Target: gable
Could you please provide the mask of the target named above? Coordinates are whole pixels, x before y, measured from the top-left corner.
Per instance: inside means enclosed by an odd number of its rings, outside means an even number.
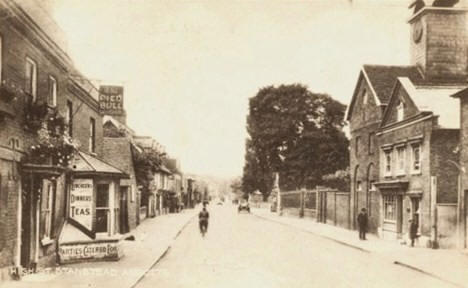
[[[391,95],[390,101],[385,111],[384,116],[382,120],[381,127],[389,126],[390,125],[418,115],[421,112],[410,96],[412,92],[407,90],[411,90],[412,85],[407,78],[403,78],[403,80],[400,77],[394,87],[393,91]],[[402,83],[401,81],[407,81],[410,83]],[[400,113],[401,117],[399,120],[399,113]]]
[[[363,126],[370,122],[379,121],[381,116],[380,102],[376,96],[374,90],[367,79],[362,71],[361,71],[355,88],[351,102],[348,108],[346,116],[346,120],[349,121],[351,131]]]

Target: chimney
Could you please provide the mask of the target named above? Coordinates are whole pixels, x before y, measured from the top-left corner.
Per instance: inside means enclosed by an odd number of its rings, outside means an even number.
[[[466,17],[468,10],[466,9],[450,7],[437,7],[425,6],[414,14],[409,21],[411,33],[411,64],[420,67],[424,75],[425,80],[430,82],[447,83],[455,83],[466,82],[468,62]]]

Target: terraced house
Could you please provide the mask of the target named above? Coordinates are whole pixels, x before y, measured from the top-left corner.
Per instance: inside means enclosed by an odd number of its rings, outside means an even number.
[[[23,268],[34,268],[95,258],[117,258],[121,256],[119,245],[119,179],[129,178],[127,174],[102,160],[103,126],[98,100],[98,90],[75,67],[67,52],[66,40],[60,29],[50,17],[48,2],[0,0],[0,75],[1,79],[0,94],[0,269],[2,278],[8,278],[10,274],[18,276]],[[107,242],[114,248],[98,255],[80,255],[80,245],[96,246],[92,251],[101,251],[98,246]]]
[[[430,4],[415,11],[409,21],[411,40],[411,63],[407,66],[375,65],[363,65],[347,114],[351,130],[351,214],[356,220],[356,215],[361,208],[369,208],[370,230],[385,238],[404,240],[408,237],[410,219],[418,223],[419,246],[432,247],[452,247],[456,246],[459,160],[460,141],[459,137],[460,127],[458,102],[449,96],[459,92],[466,86],[467,72],[466,10],[455,7],[439,7]]]

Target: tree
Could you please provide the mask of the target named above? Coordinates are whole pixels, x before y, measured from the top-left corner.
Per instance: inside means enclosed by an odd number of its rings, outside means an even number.
[[[307,87],[299,84],[291,85],[269,86],[259,90],[256,96],[249,99],[249,114],[247,118],[247,129],[249,137],[246,143],[246,150],[243,180],[243,188],[250,193],[258,189],[266,198],[272,189],[274,171],[280,173],[280,185],[282,189],[298,189],[304,187],[312,187],[321,183],[323,175],[329,174],[348,166],[348,141],[343,131],[345,106],[326,94],[313,93],[309,91]]]
[[[143,205],[147,204],[148,200],[148,196],[151,192],[151,185],[154,178],[154,174],[159,171],[163,158],[165,155],[164,153],[160,153],[154,149],[146,149],[139,151],[136,149],[132,149],[133,159],[135,174],[137,185],[141,187],[142,197],[141,203]]]

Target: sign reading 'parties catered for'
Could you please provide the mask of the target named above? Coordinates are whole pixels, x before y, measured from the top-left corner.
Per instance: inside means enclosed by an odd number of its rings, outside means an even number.
[[[72,184],[70,196],[70,217],[78,222],[91,231],[92,227],[92,218],[93,196],[93,179],[74,179]]]

